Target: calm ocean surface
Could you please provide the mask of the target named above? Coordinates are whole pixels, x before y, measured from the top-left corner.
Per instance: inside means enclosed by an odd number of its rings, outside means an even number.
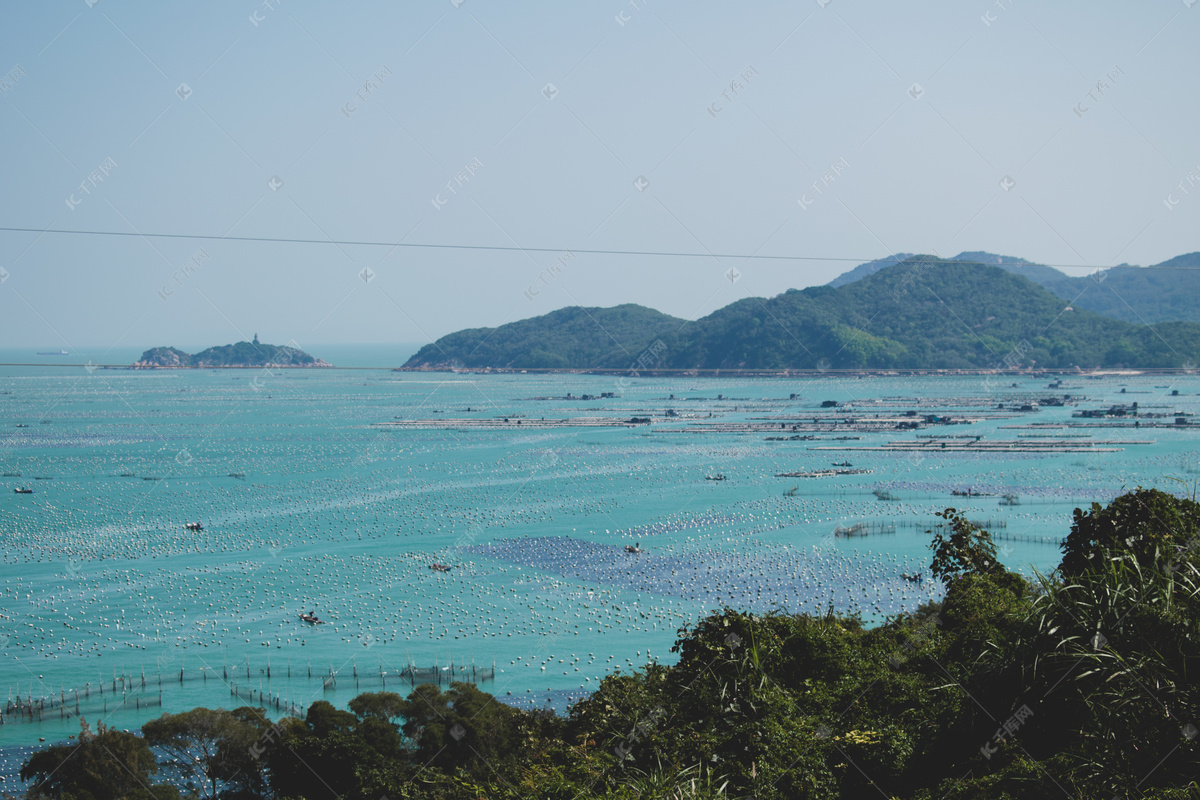
[[[901,577],[927,568],[933,512],[952,505],[997,522],[1003,559],[1010,567],[1048,571],[1059,561],[1055,542],[1067,533],[1072,509],[1140,484],[1181,492],[1197,475],[1194,428],[1174,425],[1174,412],[1200,412],[1196,376],[1068,378],[1051,390],[1047,378],[879,378],[745,379],[392,373],[388,371],[131,371],[65,367],[0,367],[0,615],[0,681],[9,701],[45,700],[40,723],[6,715],[0,745],[58,740],[79,729],[75,714],[130,730],[165,710],[268,703],[275,714],[322,698],[341,704],[360,691],[409,688],[397,675],[410,665],[452,676],[495,667],[483,690],[537,705],[589,690],[605,675],[656,659],[669,663],[677,629],[720,607],[859,610],[869,620],[912,608],[941,589]],[[690,426],[819,413],[822,400],[850,403],[849,415],[914,411],[973,417],[1032,398],[1071,394],[1079,405],[1004,414],[966,425],[856,434],[860,439],[768,441],[764,432],[682,432]],[[1144,442],[1101,453],[934,453],[822,450],[916,440],[917,434],[984,436],[984,441],[1053,436]],[[655,416],[651,426],[511,429],[379,427],[380,422],[442,418],[529,419]],[[1003,427],[1072,421],[1073,411],[1138,401],[1143,427],[1040,429]],[[313,350],[338,366],[396,365],[411,351],[403,348]],[[825,469],[844,461],[870,473],[813,478],[775,478],[781,472]],[[65,362],[129,363],[136,351],[61,357]],[[834,527],[876,522],[873,536],[834,537]],[[53,359],[0,350],[0,362]],[[954,497],[954,488],[991,492],[992,496]],[[298,618],[308,610],[327,622],[313,627]],[[566,397],[605,392],[617,397],[584,401]],[[1004,493],[1018,495],[1020,505],[1000,505]]]

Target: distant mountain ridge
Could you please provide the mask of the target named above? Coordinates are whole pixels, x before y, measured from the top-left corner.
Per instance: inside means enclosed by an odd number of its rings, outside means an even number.
[[[1083,276],[1073,277],[1057,269],[1019,258],[969,250],[956,256],[951,261],[989,264],[1030,279],[1079,308],[1133,323],[1151,324],[1170,321],[1200,323],[1200,252],[1182,255],[1157,265],[1153,269],[1122,265]],[[834,279],[827,285],[840,288],[912,256],[900,253],[889,257],[861,264]]]
[[[212,347],[193,355],[172,347],[158,347],[147,350],[133,366],[137,368],[248,367],[331,367],[328,363],[312,356],[292,344],[282,346],[260,343],[256,334],[252,342],[243,341],[228,345]]]
[[[1153,328],[1105,317],[1068,304],[1039,284],[1000,266],[914,255],[840,287],[821,286],[789,291],[771,298],[745,298],[690,323],[635,304],[606,309],[573,307],[497,327],[458,331],[420,349],[402,369],[490,368],[517,369],[691,370],[888,369],[992,369],[1034,366],[1048,368],[1176,368],[1200,364],[1200,323],[1163,323]],[[1014,268],[1038,266],[1014,262]]]
[[[889,267],[913,257],[913,253],[897,253],[890,256],[861,264],[830,281],[827,285],[832,287],[837,288],[861,279],[873,274],[884,268]]]

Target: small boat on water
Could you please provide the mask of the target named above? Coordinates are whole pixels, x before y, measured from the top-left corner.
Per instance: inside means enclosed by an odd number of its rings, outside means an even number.
[[[13,489],[13,492],[17,494],[30,494],[34,493],[34,490],[28,487],[18,487]]]
[[[919,583],[923,581],[923,574],[919,573],[901,573],[901,577],[910,582]]]
[[[643,548],[640,548],[640,545],[636,543],[632,545],[625,545],[624,549],[627,553],[634,554],[640,554],[646,552]]]
[[[831,465],[837,467],[852,467],[853,465],[851,462],[846,461],[842,462],[836,462]]]
[[[453,568],[449,565],[434,562],[436,563],[430,564],[430,569],[441,572],[448,572]]]
[[[185,529],[192,531],[203,531],[204,527],[201,522],[190,522],[185,524]]]
[[[299,618],[305,622],[314,625],[325,624],[325,620],[319,620],[314,611],[310,613],[300,613]]]
[[[726,481],[727,479],[723,473],[719,473],[715,475],[707,475],[705,480],[710,481]]]

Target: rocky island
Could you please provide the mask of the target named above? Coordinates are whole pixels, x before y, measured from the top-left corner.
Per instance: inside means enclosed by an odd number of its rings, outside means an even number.
[[[281,346],[261,343],[256,333],[252,341],[212,347],[195,354],[190,354],[173,347],[158,347],[147,350],[132,366],[137,369],[186,368],[246,368],[269,367],[277,368],[314,367],[331,367],[332,365],[305,352],[298,347],[290,344]]]

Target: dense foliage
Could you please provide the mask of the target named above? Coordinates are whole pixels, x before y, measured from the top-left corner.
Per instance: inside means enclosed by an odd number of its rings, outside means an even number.
[[[1030,366],[1055,369],[1108,367],[1177,368],[1200,362],[1200,324],[1174,322],[1151,327],[1114,320],[1071,305],[1031,280],[1001,267],[915,256],[840,287],[821,286],[786,292],[775,297],[741,299],[695,322],[684,322],[635,305],[604,309],[569,308],[496,328],[459,331],[421,349],[404,367],[408,368],[460,366],[474,368],[622,369],[639,372],[657,369],[735,369],[766,370],[842,368],[991,369]]]
[[[198,796],[238,798],[562,798],[910,798],[914,800],[1036,798],[1200,798],[1200,692],[1192,678],[1200,663],[1200,503],[1140,488],[1106,506],[1077,512],[1059,569],[1032,582],[1000,565],[990,536],[949,508],[931,543],[933,572],[947,586],[944,600],[869,628],[854,616],[751,614],[728,608],[680,631],[673,667],[652,663],[632,674],[614,673],[564,717],[513,710],[468,684],[418,686],[407,698],[388,692],[359,695],[345,711],[319,700],[302,719],[286,718],[273,726],[255,709],[166,715],[145,727],[148,740],[190,751]],[[124,781],[131,797],[159,796],[146,782],[153,766],[140,739],[107,731],[76,746],[53,746],[32,756],[22,773],[37,780],[35,797],[102,798],[103,776],[137,773],[141,788]],[[107,755],[93,746],[105,736],[114,738]]]
[[[1061,281],[1071,281],[1069,276],[1057,269],[1011,256],[1002,256],[982,251],[967,251],[954,256],[950,261],[977,263],[1000,267],[1007,271],[1023,276],[1061,296],[1059,288]],[[884,268],[914,257],[912,253],[898,253],[891,256],[862,264],[830,281],[827,285],[836,288],[864,278]]]
[[[33,754],[20,770],[20,778],[32,784],[29,795],[34,798],[59,798],[69,800],[177,800],[181,794],[175,786],[151,783],[152,777],[159,770],[156,760],[146,740],[134,734],[109,728],[100,722],[95,733],[83,720],[76,743],[48,747]]]
[[[628,369],[658,339],[672,335],[685,321],[642,306],[628,304],[607,308],[568,307],[540,316],[490,328],[467,329],[450,334],[422,348],[406,363],[405,367],[501,367],[527,369],[565,369],[582,368]]]
[[[904,261],[916,255],[912,253],[895,253],[887,257],[860,264],[854,268],[838,276],[826,285],[835,288],[855,282],[883,269]]]
[[[1171,259],[1152,269],[1122,266],[1108,269],[1091,276],[1069,278],[1046,287],[1062,297],[1078,298],[1078,304],[1083,308],[1132,323],[1152,324],[1164,321],[1200,321],[1200,261],[1200,253],[1191,253]]]
[[[1017,258],[1000,256],[983,252],[963,252],[951,260],[990,264],[1030,279],[1076,307],[1135,324],[1151,324],[1170,321],[1200,322],[1200,252],[1178,256],[1151,268],[1121,266],[1095,271],[1089,275],[1069,275],[1059,270]],[[862,264],[830,282],[829,286],[838,287],[861,279],[885,267],[910,258],[912,254],[897,254],[887,258]]]

